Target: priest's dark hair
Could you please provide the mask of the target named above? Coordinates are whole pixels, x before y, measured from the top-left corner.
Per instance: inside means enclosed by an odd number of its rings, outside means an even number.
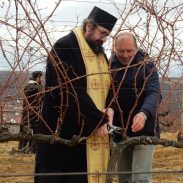
[[[89,22],[93,27],[93,28],[97,27],[97,26],[93,19],[85,19],[83,22],[83,31],[85,34],[86,30],[86,26]]]

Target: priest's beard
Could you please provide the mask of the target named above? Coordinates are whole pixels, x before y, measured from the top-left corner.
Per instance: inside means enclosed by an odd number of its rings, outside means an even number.
[[[102,46],[103,42],[99,41],[96,41],[94,42],[90,40],[86,40],[88,44],[94,53],[97,55],[100,53],[103,53],[104,52],[104,48]]]

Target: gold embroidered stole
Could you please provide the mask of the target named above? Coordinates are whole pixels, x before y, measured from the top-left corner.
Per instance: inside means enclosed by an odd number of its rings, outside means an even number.
[[[102,53],[97,56],[94,53],[89,46],[86,41],[84,37],[82,28],[78,28],[74,29],[75,36],[76,35],[84,62],[86,70],[87,78],[87,92],[90,97],[91,97],[95,104],[98,109],[101,110],[105,109],[105,103],[107,95],[109,90],[110,84],[110,78],[109,74],[94,74],[97,73],[108,72],[108,65],[105,58],[104,54]],[[94,134],[90,136],[87,140],[87,168],[89,173],[93,173],[90,175],[88,175],[88,182],[91,183],[105,183],[106,177],[106,175],[100,175],[100,173],[108,171],[107,170],[107,165],[109,158],[109,139],[108,135],[104,137],[97,137],[94,132]]]

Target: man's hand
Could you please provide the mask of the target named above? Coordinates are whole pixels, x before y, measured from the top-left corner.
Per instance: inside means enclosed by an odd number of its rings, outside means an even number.
[[[146,115],[142,112],[140,112],[136,114],[133,119],[132,127],[130,128],[132,128],[132,132],[136,132],[141,131],[144,127],[145,123],[147,119]]]

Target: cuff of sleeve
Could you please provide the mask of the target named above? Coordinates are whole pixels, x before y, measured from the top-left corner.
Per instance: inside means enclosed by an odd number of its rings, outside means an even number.
[[[146,121],[147,121],[147,117],[145,113],[144,112],[140,112],[143,116],[145,120]]]
[[[138,112],[143,112],[145,115],[147,119],[145,120],[149,120],[151,117],[151,113],[150,115],[149,111],[142,109]]]

